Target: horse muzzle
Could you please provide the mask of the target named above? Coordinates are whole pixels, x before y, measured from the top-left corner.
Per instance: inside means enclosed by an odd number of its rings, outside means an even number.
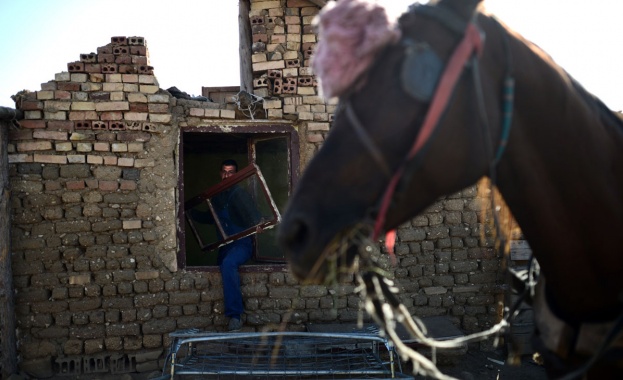
[[[334,281],[336,275],[346,267],[350,267],[357,252],[357,247],[352,244],[341,246],[337,243],[340,239],[333,237],[322,239],[314,234],[313,228],[301,218],[284,218],[284,221],[280,224],[278,232],[278,243],[285,251],[292,272],[298,279],[308,283],[316,284]]]
[[[301,218],[284,218],[283,222],[279,226],[277,239],[279,244],[285,251],[287,260],[294,275],[301,280],[307,280],[310,276],[310,271],[315,262],[314,256],[319,257],[319,251],[316,256],[311,248],[310,250],[311,240],[310,226]]]

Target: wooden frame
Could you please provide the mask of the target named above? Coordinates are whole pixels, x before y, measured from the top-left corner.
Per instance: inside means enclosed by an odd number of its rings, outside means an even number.
[[[242,238],[256,234],[264,230],[274,227],[281,221],[281,217],[259,168],[255,164],[251,164],[232,176],[213,186],[207,189],[199,195],[184,203],[185,211],[189,211],[194,207],[204,202],[207,203],[215,223],[223,239],[217,241],[213,243],[205,243],[202,238],[195,225],[195,222],[188,212],[184,214],[190,226],[203,251],[209,251],[220,247]],[[270,206],[272,213],[272,219],[266,220],[261,220],[256,224],[245,229],[233,235],[228,235],[223,228],[216,211],[211,201],[212,198],[253,176],[257,177],[258,182],[261,186],[265,199]]]

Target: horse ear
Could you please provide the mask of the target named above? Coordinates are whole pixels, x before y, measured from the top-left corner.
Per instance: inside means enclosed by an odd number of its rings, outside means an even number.
[[[471,20],[471,19],[479,5],[484,0],[440,0],[436,3],[441,6],[446,7],[452,9],[456,13],[461,16],[466,20]]]

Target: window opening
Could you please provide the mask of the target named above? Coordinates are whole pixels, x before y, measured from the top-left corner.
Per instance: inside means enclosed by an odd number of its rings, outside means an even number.
[[[285,263],[284,252],[276,244],[276,227],[284,210],[298,175],[298,135],[291,126],[252,126],[234,127],[235,132],[224,133],[220,127],[209,126],[181,130],[180,149],[180,217],[179,234],[181,243],[178,258],[178,266],[198,268],[216,266],[218,247],[249,235],[253,242],[254,254],[250,264]],[[245,225],[243,230],[232,234],[219,229],[217,212],[214,198],[230,186],[237,186],[247,191],[261,215],[260,219],[253,224]],[[236,175],[221,181],[220,175],[221,163],[226,159],[233,159],[237,161],[239,169]],[[212,223],[200,223],[208,218]]]

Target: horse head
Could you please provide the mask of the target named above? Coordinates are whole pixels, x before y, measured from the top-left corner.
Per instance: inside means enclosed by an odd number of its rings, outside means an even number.
[[[490,140],[498,137],[483,133],[481,115],[477,112],[456,112],[477,106],[475,82],[469,71],[474,67],[461,68],[455,85],[442,84],[449,95],[443,116],[436,120],[433,131],[422,131],[444,70],[477,14],[478,1],[453,0],[443,1],[436,5],[416,5],[401,17],[397,26],[378,21],[378,8],[365,2],[343,0],[320,16],[320,41],[314,62],[325,95],[339,96],[340,100],[329,136],[304,172],[280,227],[280,241],[286,249],[293,273],[308,280],[322,281],[326,272],[325,253],[344,244],[336,242],[362,228],[369,232],[370,221],[378,217],[389,182],[396,181],[395,191],[390,195],[383,229],[388,230],[396,227],[427,207],[441,195],[460,190],[473,183],[485,174],[492,157]],[[504,70],[495,68],[490,72],[484,93],[500,93]],[[500,116],[498,98],[487,98],[488,104],[493,110],[486,115],[497,128]],[[414,141],[423,133],[430,133],[417,151],[410,155]],[[480,58],[481,66],[499,57],[485,49]],[[333,23],[347,23],[354,19],[364,20],[360,24],[340,25],[336,36],[331,34]],[[470,51],[464,66],[471,66],[480,51]],[[347,264],[351,262],[355,252],[351,247],[344,250]],[[348,12],[366,13],[370,16],[349,17]],[[371,46],[365,40],[368,36],[381,44]],[[338,42],[348,35],[355,41]],[[392,178],[398,170],[402,172],[399,178]],[[335,20],[334,14],[339,14],[342,18]],[[331,60],[324,58],[332,53]],[[378,29],[370,31],[371,25]]]

